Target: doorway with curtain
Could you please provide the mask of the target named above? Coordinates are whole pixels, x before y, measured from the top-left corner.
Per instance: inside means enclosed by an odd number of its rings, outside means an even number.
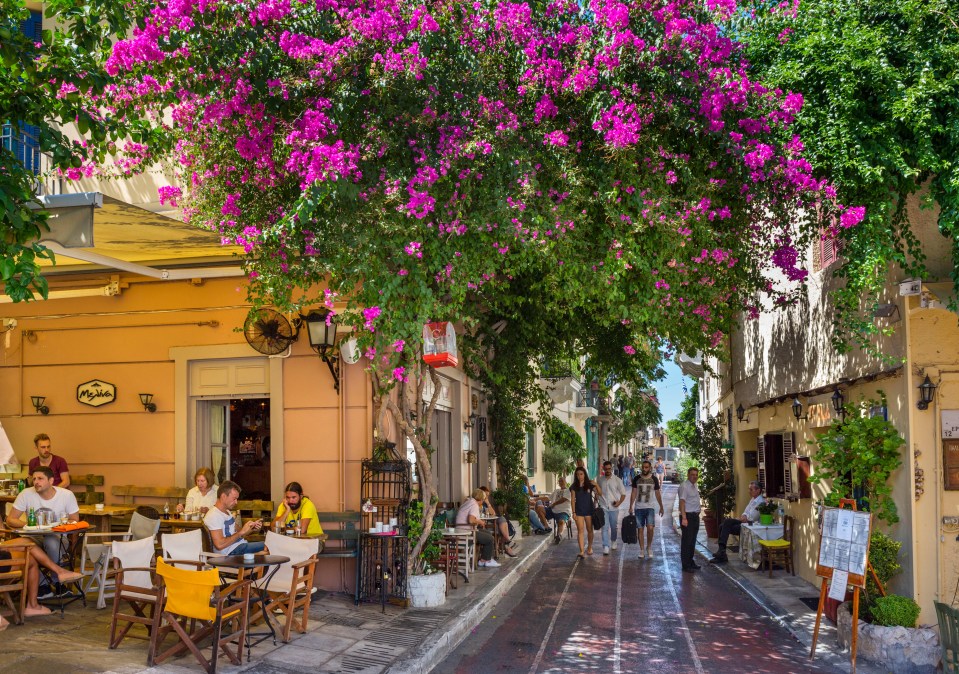
[[[246,398],[208,399],[198,401],[197,414],[197,451],[194,470],[200,467],[210,467],[213,471],[218,484],[230,479],[242,487],[242,499],[271,500],[270,421],[270,401],[268,397],[248,397]]]

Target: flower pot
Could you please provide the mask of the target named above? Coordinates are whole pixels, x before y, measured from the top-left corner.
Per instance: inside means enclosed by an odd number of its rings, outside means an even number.
[[[426,575],[416,575],[410,576],[408,583],[411,606],[419,608],[434,607],[442,605],[446,602],[446,575],[442,572]]]
[[[714,512],[710,510],[706,510],[703,515],[702,522],[706,532],[707,538],[717,539],[719,535],[719,525],[718,520]]]
[[[885,671],[908,674],[935,674],[942,654],[936,627],[923,627],[911,628],[878,626],[860,620],[858,624],[857,655],[864,660],[880,666]],[[837,614],[837,640],[844,651],[849,649],[851,641],[852,616],[849,604],[845,603],[839,607]]]
[[[760,524],[764,526],[771,526],[774,522],[774,514],[760,514]]]

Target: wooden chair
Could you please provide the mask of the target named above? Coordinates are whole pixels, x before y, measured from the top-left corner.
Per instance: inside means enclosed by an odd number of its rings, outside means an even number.
[[[132,514],[127,533],[111,533],[87,532],[82,550],[79,571],[87,577],[84,592],[89,593],[97,589],[97,609],[106,608],[105,600],[111,596],[108,591],[113,584],[114,569],[111,563],[112,545],[114,541],[135,541],[149,539],[152,544],[159,529],[160,521],[147,518],[137,512]]]
[[[953,607],[935,600],[934,604],[936,609],[940,634],[939,638],[941,646],[943,671],[947,674],[959,674],[959,610]]]
[[[446,575],[447,580],[446,585],[446,595],[451,587],[458,588],[459,556],[459,551],[457,542],[455,538],[444,536],[439,543],[440,551],[437,561],[437,566],[443,570]]]
[[[96,491],[96,487],[104,487],[104,476],[91,474],[83,475],[70,475],[71,487],[85,487],[85,491],[75,493],[78,503],[85,505],[93,505],[104,502],[105,493]]]
[[[288,643],[293,626],[301,633],[305,633],[307,629],[315,569],[318,559],[319,539],[297,539],[266,531],[266,544],[271,554],[289,557],[290,561],[281,565],[270,579],[266,587],[269,598],[265,611],[281,610],[285,616],[285,623],[283,629],[283,641]],[[262,610],[258,605],[251,616],[251,622],[262,616]],[[297,620],[294,614],[297,609],[302,609],[301,618]]]
[[[0,559],[0,596],[12,613],[12,622],[19,625],[23,623],[27,597],[26,580],[32,563],[32,558],[29,553],[30,543],[11,543],[1,546],[0,550],[10,553],[11,559]],[[19,598],[14,601],[14,595],[19,592]]]
[[[245,644],[251,580],[241,580],[221,589],[219,572],[215,569],[201,570],[189,570],[168,565],[163,559],[157,559],[156,571],[159,579],[158,605],[163,608],[156,627],[152,632],[147,664],[152,667],[188,649],[208,674],[215,673],[221,650],[235,666],[242,664],[242,650]],[[205,658],[199,644],[212,635],[212,653],[210,659]],[[163,650],[165,638],[172,632],[177,636],[177,643]]]
[[[782,539],[770,540],[760,540],[761,551],[760,570],[765,562],[767,565],[770,579],[772,576],[773,562],[782,564],[787,571],[795,575],[792,546],[793,534],[793,517],[786,515],[783,519],[784,532]]]
[[[155,631],[159,617],[158,607],[159,591],[153,575],[152,562],[155,552],[153,538],[144,538],[139,540],[114,542],[112,546],[112,555],[115,579],[113,610],[111,621],[109,648],[116,649],[135,624],[145,625],[149,636]],[[131,612],[121,612],[121,608],[125,602]],[[125,623],[122,627],[118,634],[118,623]]]

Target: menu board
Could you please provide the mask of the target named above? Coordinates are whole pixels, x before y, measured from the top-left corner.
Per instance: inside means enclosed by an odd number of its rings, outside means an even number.
[[[842,571],[849,574],[851,584],[862,585],[866,573],[871,524],[871,513],[835,508],[825,508],[823,514],[823,522],[817,570],[818,575],[831,577],[833,571]],[[858,576],[862,581],[852,578]]]

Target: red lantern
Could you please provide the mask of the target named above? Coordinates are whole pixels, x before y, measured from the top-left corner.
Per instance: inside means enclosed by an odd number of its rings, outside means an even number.
[[[456,334],[451,322],[443,322],[425,324],[423,331],[423,357],[425,362],[434,367],[456,366],[458,362],[456,340]]]

